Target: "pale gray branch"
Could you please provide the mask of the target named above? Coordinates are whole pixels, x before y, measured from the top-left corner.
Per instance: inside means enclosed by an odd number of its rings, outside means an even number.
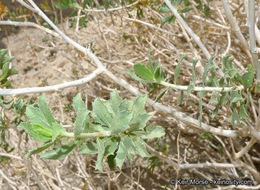
[[[201,49],[203,53],[206,57],[209,60],[211,57],[210,53],[208,51],[204,45],[202,43],[200,39],[192,30],[183,19],[178,12],[172,5],[169,0],[164,0],[164,1],[170,9],[174,15],[180,23],[185,29],[188,33],[194,40]]]
[[[39,93],[55,91],[65,88],[77,86],[84,84],[90,81],[95,78],[98,74],[102,73],[103,71],[102,69],[98,68],[86,77],[81,79],[69,82],[67,82],[60,84],[50,86],[42,87],[23,88],[13,89],[0,89],[0,95],[9,95],[14,96],[26,94]]]
[[[8,21],[0,21],[0,25],[6,25],[19,26],[34,27],[42,30],[56,37],[61,38],[58,33],[55,32],[49,29],[39,25],[32,22],[24,22]]]
[[[225,11],[226,16],[229,21],[230,24],[235,33],[235,34],[241,43],[244,51],[249,55],[250,55],[249,51],[249,47],[247,42],[242,34],[242,33],[237,23],[235,18],[234,18],[230,9],[229,4],[227,1],[228,0],[222,0],[223,6],[223,7]]]

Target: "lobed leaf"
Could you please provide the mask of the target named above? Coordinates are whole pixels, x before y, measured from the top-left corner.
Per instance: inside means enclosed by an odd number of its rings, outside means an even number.
[[[253,85],[254,77],[254,73],[250,72],[248,72],[242,75],[242,83],[245,88],[249,88]]]
[[[134,146],[136,148],[137,154],[138,154],[142,157],[151,157],[151,154],[148,153],[146,149],[145,143],[144,142],[141,138],[137,137],[136,136],[133,140]]]
[[[145,80],[154,80],[154,76],[153,74],[145,65],[141,64],[135,64],[134,67],[135,73],[141,78]]]
[[[183,55],[179,58],[178,64],[175,69],[174,74],[174,84],[176,84],[180,73],[181,65],[186,56],[185,54]]]
[[[52,141],[55,141],[57,138],[59,136],[66,130],[60,126],[57,122],[53,122],[55,123],[52,123],[53,130],[52,131]]]
[[[29,121],[34,124],[37,124],[46,128],[50,129],[52,128],[51,126],[46,119],[44,115],[39,108],[36,108],[30,105],[28,107],[27,105],[26,111],[26,115]]]
[[[132,114],[130,112],[122,111],[123,112],[118,112],[113,119],[112,124],[111,130],[112,134],[116,134],[122,132],[123,132],[129,128],[130,127],[129,124],[132,117]]]
[[[71,142],[65,145],[63,145],[53,149],[54,150],[46,151],[43,155],[42,153],[41,158],[49,159],[53,159],[55,160],[64,158],[70,154],[74,149],[77,146],[78,142],[76,141],[72,141],[74,142]]]
[[[111,127],[112,121],[112,117],[110,113],[108,111],[106,107],[103,102],[99,99],[95,99],[95,101],[93,103],[93,109],[92,114],[95,121],[101,124],[109,127],[110,129]]]
[[[23,122],[21,123],[20,123],[19,127],[25,130],[30,136],[32,138],[37,141],[42,142],[47,142],[51,140],[52,138],[52,130],[49,129],[41,126],[37,124],[30,124]]]
[[[39,102],[38,100],[39,108],[41,112],[44,116],[44,117],[50,126],[55,122],[55,120],[50,110],[48,105],[45,100],[45,95],[44,97],[43,95],[39,97]]]
[[[81,146],[79,152],[79,154],[97,154],[98,152],[97,146],[96,143],[92,142],[90,142],[86,143],[87,144]]]
[[[87,125],[89,125],[89,115],[88,117],[89,112],[86,108],[84,103],[81,97],[81,94],[78,94],[77,96],[73,98],[73,103],[72,105],[76,111],[77,115],[76,119],[74,123],[74,132],[75,136],[77,136],[84,131]]]
[[[119,167],[121,169],[124,162],[127,156],[128,149],[127,148],[123,142],[122,141],[119,143],[119,147],[115,157],[115,165]]]
[[[103,171],[102,163],[104,156],[105,150],[104,141],[98,138],[97,139],[97,143],[98,155],[96,163],[96,169],[99,169],[97,170]]]
[[[161,126],[147,126],[145,129],[146,134],[144,135],[142,135],[142,139],[148,139],[159,138],[165,135],[165,132]]]
[[[54,144],[54,141],[50,141],[52,142],[47,143],[42,146],[35,149],[31,151],[25,155],[25,158],[28,159],[31,155],[36,154],[41,152],[49,147]]]

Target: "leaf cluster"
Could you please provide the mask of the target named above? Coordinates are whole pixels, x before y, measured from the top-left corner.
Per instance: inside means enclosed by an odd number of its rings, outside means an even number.
[[[11,82],[7,79],[12,75],[14,75],[18,73],[15,69],[9,67],[11,62],[14,58],[15,57],[11,57],[7,56],[6,55],[8,51],[7,49],[1,49],[0,52],[0,68],[2,71],[1,75],[0,76],[0,88],[7,87],[5,88],[10,88],[11,86]]]
[[[241,75],[236,69],[233,64],[233,60],[230,56],[226,56],[222,58],[222,66],[221,71],[223,72],[223,76],[221,78],[217,78],[217,69],[214,62],[214,58],[211,58],[205,67],[202,77],[202,87],[225,87],[234,88],[234,89],[226,92],[222,91],[222,92],[213,91],[209,104],[215,104],[215,108],[212,114],[212,119],[216,116],[220,108],[226,106],[231,109],[232,113],[230,117],[230,121],[232,125],[241,125],[241,120],[249,118],[247,111],[248,106],[248,102],[250,95],[250,89],[255,88],[254,79],[254,74],[255,70],[252,65],[248,65],[248,71]],[[132,78],[140,82],[146,83],[159,84],[166,86],[166,87],[156,98],[155,102],[159,100],[166,92],[173,85],[168,83],[164,81],[164,75],[160,65],[156,62],[149,61],[149,65],[148,67],[142,64],[135,64],[134,69],[135,73],[127,72]],[[195,70],[198,60],[192,60],[192,79],[189,84],[187,90],[187,94],[188,96],[194,91],[197,78],[196,75],[196,70]],[[174,83],[176,86],[180,74],[181,68],[182,63],[186,56],[187,55],[182,55],[179,60],[174,72]],[[206,92],[199,92],[200,100],[200,114],[199,118],[200,124],[202,117],[202,99],[206,94]],[[184,94],[182,90],[178,99],[178,104],[182,103]],[[236,87],[243,85],[244,89],[240,91],[236,90]],[[243,93],[248,93],[247,101],[246,102]]]
[[[186,20],[184,14],[185,13],[187,13],[193,10],[193,8],[190,4],[189,0],[170,0],[171,4],[175,7],[183,19]],[[209,17],[212,13],[208,5],[206,5],[203,1],[199,0],[195,0],[196,6],[197,9],[202,12],[205,17]],[[161,25],[168,23],[170,24],[175,22],[176,18],[174,15],[171,15],[166,17],[161,20]],[[160,12],[163,13],[171,13],[171,12],[170,8],[165,4],[167,3],[163,3],[160,9]],[[207,0],[209,2],[213,0]]]
[[[93,111],[87,110],[80,94],[74,97],[72,105],[77,115],[74,124],[73,133],[67,132],[54,118],[45,100],[44,96],[39,97],[38,106],[39,107],[27,106],[26,111],[28,122],[23,122],[18,126],[25,130],[30,136],[32,139],[45,144],[33,150],[26,155],[27,158],[34,154],[40,153],[53,145],[54,147],[50,150],[45,151],[41,156],[41,158],[52,159],[60,159],[68,156],[77,146],[80,154],[98,154],[96,165],[96,169],[102,170],[102,163],[105,158],[111,168],[116,167],[121,168],[124,162],[127,157],[131,158],[135,155],[139,155],[142,157],[148,157],[151,155],[146,151],[145,140],[149,139],[158,138],[165,134],[161,126],[147,126],[147,122],[151,119],[152,115],[146,113],[145,108],[146,96],[140,96],[134,100],[127,100],[121,99],[117,92],[115,91],[110,94],[110,99],[104,101],[98,98],[92,103]]]

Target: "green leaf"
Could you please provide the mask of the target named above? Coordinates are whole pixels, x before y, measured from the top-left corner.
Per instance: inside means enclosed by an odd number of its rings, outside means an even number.
[[[109,141],[106,142],[106,146],[104,156],[107,157],[110,155],[114,155],[116,150],[118,149],[119,142],[112,141],[110,138]]]
[[[13,75],[18,74],[18,71],[17,70],[12,68],[11,70],[10,68],[8,75],[9,73],[9,76]]]
[[[175,1],[175,6],[177,7],[181,4],[183,0],[179,0]]]
[[[116,90],[114,91],[110,94],[110,99],[109,101],[114,114],[118,113],[120,110],[120,105],[123,101],[121,97],[119,96],[117,91]]]
[[[141,78],[145,80],[154,80],[154,76],[153,74],[145,65],[141,64],[135,64],[134,67],[135,73]]]
[[[177,101],[177,105],[183,104],[182,103],[184,96],[184,92],[182,91],[180,91],[180,95],[178,97]]]
[[[196,65],[198,61],[199,60],[194,60],[193,58],[192,63],[193,64],[192,71],[192,82],[195,86],[196,78]]]
[[[174,15],[170,15],[172,16],[169,16],[165,18],[162,19],[160,23],[162,25],[166,24],[164,23],[169,23],[170,24],[175,22],[176,18]]]
[[[122,141],[119,143],[119,147],[118,150],[116,154],[115,161],[116,166],[117,166],[121,169],[124,162],[127,156],[127,148]]]
[[[104,103],[99,99],[95,99],[94,103],[93,104],[93,109],[92,114],[95,121],[101,124],[109,127],[110,129],[111,127],[112,121],[112,117],[110,113],[108,111]]]
[[[219,109],[228,101],[229,101],[229,96],[228,92],[223,92],[222,91],[221,96],[218,102],[218,103],[212,113],[211,117],[214,118],[217,114]]]
[[[240,125],[240,120],[239,116],[237,112],[237,110],[238,109],[234,108],[231,110],[233,111],[231,116],[230,121],[233,126],[236,124]]]
[[[253,85],[254,77],[254,73],[250,72],[248,72],[242,75],[242,83],[245,88],[249,88]]]
[[[84,103],[81,97],[81,94],[78,94],[77,96],[73,98],[73,103],[72,105],[76,111],[77,115],[76,119],[74,123],[74,132],[75,136],[77,136],[81,133],[84,132],[85,127],[89,124],[89,115],[88,117],[89,112],[86,108]]]
[[[213,91],[213,92],[210,99],[209,104],[217,104],[218,102],[218,93],[215,91]]]
[[[145,128],[147,123],[152,117],[152,115],[146,114],[140,114],[138,115],[132,119],[131,124],[131,131],[138,130]]]
[[[240,107],[240,111],[239,115],[241,119],[245,119],[245,120],[249,118],[249,117],[246,110],[245,105],[246,104],[242,104]]]
[[[32,138],[37,141],[42,142],[47,142],[51,140],[52,138],[52,130],[51,130],[47,128],[45,128],[37,124],[31,124],[33,125],[23,122],[21,123],[20,123],[19,127],[25,130],[30,136]]]
[[[88,142],[87,144],[81,146],[80,149],[79,154],[97,154],[98,152],[97,146],[96,143],[92,142]]]
[[[206,82],[206,81],[209,71],[214,71],[215,70],[214,61],[213,63],[214,57],[211,57],[208,63],[208,65],[207,63],[202,76],[202,81],[205,86]]]
[[[178,10],[178,12],[183,13],[189,12],[190,11],[194,9],[191,7],[185,7],[185,8]]]
[[[194,91],[195,87],[195,86],[192,82],[188,87],[187,91],[187,95],[190,96],[191,92]]]
[[[174,84],[176,84],[180,73],[181,65],[186,56],[185,54],[181,56],[178,62],[178,64],[175,69],[174,74]]]
[[[139,82],[146,83],[152,83],[155,81],[152,81],[144,80],[140,78],[134,73],[130,71],[127,71],[126,74],[128,75],[133,79]]]
[[[77,113],[81,111],[82,110],[86,110],[86,109],[85,105],[83,101],[80,93],[78,93],[77,96],[76,95],[73,99],[73,104],[72,105],[75,110]]]
[[[127,135],[125,135],[121,140],[124,144],[124,145],[127,149],[127,154],[131,154],[134,155],[138,153],[134,145],[132,138],[131,138]]]
[[[229,101],[231,106],[232,103],[236,103],[244,100],[241,94],[240,94],[236,91],[232,91],[231,94],[230,101]]]
[[[171,12],[171,11],[165,3],[164,3],[160,9],[160,13],[167,13]]]
[[[105,150],[104,141],[99,139],[98,137],[97,139],[97,143],[98,155],[96,163],[96,169],[100,170],[102,172],[103,170],[102,163],[104,156]]]
[[[5,55],[7,54],[8,50],[6,49],[1,49],[0,52],[0,63],[1,63]]]
[[[256,71],[256,70],[253,65],[249,64],[248,67],[248,72],[253,73]]]
[[[154,102],[155,104],[157,102],[162,98],[169,88],[170,87],[168,87],[164,89],[156,98]]]
[[[61,0],[59,3],[59,1],[55,1],[54,4],[56,8],[60,9],[61,8],[61,9],[74,8],[75,4],[74,0]],[[60,8],[60,3],[61,1],[61,6]]]
[[[13,57],[4,57],[2,61],[2,65],[4,65],[4,64],[12,62],[12,60],[15,58]],[[8,66],[8,68],[9,68],[9,67]]]
[[[46,149],[55,143],[56,142],[52,141],[48,143],[47,143],[42,146],[35,149],[31,151],[25,155],[25,158],[28,159],[31,155],[39,153]]]
[[[108,0],[104,0],[104,4],[106,11],[109,7],[110,1]]]
[[[133,137],[133,142],[135,149],[136,147],[137,154],[138,154],[142,157],[151,157],[151,154],[148,153],[146,149],[145,143],[144,142],[141,138],[137,137],[135,137],[134,139]]]
[[[142,135],[142,139],[148,139],[159,138],[165,135],[165,132],[161,126],[147,126],[145,129],[146,134],[144,135]]]
[[[123,112],[118,112],[116,116],[113,118],[111,130],[112,134],[117,134],[121,132],[123,132],[129,128],[130,127],[129,124],[132,117],[132,114],[130,112],[122,111]]]
[[[44,115],[40,110],[39,108],[36,108],[30,105],[28,107],[27,105],[26,111],[26,115],[29,121],[34,124],[37,124],[46,128],[47,128],[51,129],[52,127],[51,126],[46,119]]]
[[[7,78],[9,69],[9,63],[5,63],[2,68],[2,75],[0,75],[0,81],[1,81]]]
[[[133,114],[133,118],[134,118],[139,115],[147,112],[145,110],[146,99],[147,101],[147,96],[145,95],[141,96],[138,96],[138,97],[134,102],[132,109]]]
[[[74,142],[71,142],[65,145],[61,146],[58,147],[53,149],[54,150],[46,151],[43,155],[42,153],[41,158],[50,159],[55,159],[53,160],[62,159],[69,155],[74,149],[77,146],[78,142],[76,141],[72,141]]]
[[[55,123],[52,123],[53,130],[52,131],[52,141],[55,141],[57,137],[65,131],[65,129],[60,126],[57,122],[53,122]]]
[[[45,95],[44,97],[43,95],[39,97],[39,101],[38,102],[40,111],[42,112],[46,120],[49,124],[51,126],[53,122],[54,124],[55,120],[50,110],[48,105],[45,100]]]

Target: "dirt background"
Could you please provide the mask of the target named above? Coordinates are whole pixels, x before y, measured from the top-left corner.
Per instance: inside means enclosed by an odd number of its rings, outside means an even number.
[[[210,180],[214,179],[241,180],[249,179],[257,183],[249,168],[196,168],[178,171],[163,161],[153,162],[137,157],[125,163],[122,170],[109,171],[108,166],[104,165],[106,171],[102,172],[95,170],[95,164],[96,156],[85,156],[79,155],[75,152],[67,158],[55,161],[40,159],[38,155],[34,155],[30,160],[24,160],[23,156],[30,150],[36,147],[37,143],[31,140],[25,142],[25,135],[21,135],[15,125],[11,125],[8,134],[8,141],[11,147],[16,148],[10,154],[18,156],[1,163],[1,170],[10,181],[0,177],[0,189],[90,189],[91,185],[97,189],[181,189],[213,189],[218,187],[213,185],[203,186],[193,186],[189,185],[175,186],[169,183],[170,179],[199,179]],[[86,27],[82,27],[77,33],[71,25],[75,24],[74,17],[64,18],[63,23],[57,25],[66,35],[82,45],[89,46],[106,67],[117,76],[124,79],[144,93],[148,93],[150,88],[134,81],[124,73],[128,70],[133,70],[133,64],[138,63],[148,64],[148,53],[151,49],[152,59],[157,60],[161,63],[169,82],[174,82],[173,74],[179,58],[182,53],[186,53],[188,57],[181,72],[179,84],[187,85],[191,79],[191,61],[196,50],[203,66],[207,61],[195,44],[188,39],[178,23],[162,25],[162,28],[175,34],[169,35],[141,24],[123,19],[129,15],[136,16],[136,8],[110,13],[92,13],[85,22]],[[8,39],[0,37],[2,45],[6,46],[14,57],[13,66],[19,73],[11,78],[13,88],[20,88],[46,86],[62,83],[79,79],[84,77],[95,70],[95,65],[89,57],[83,55],[61,39],[56,38],[38,29],[25,27],[9,31]],[[215,136],[210,140],[202,140],[203,131],[189,129],[170,115],[155,110],[147,105],[147,111],[155,113],[152,122],[165,128],[166,137],[149,144],[172,159],[180,163],[234,163],[231,143],[238,152],[250,139],[231,139]],[[110,94],[114,89],[118,90],[121,97],[128,98],[135,98],[127,90],[119,86],[104,74],[100,75],[90,82],[77,87],[68,88],[55,92],[46,93],[46,98],[55,117],[68,130],[72,130],[72,118],[76,115],[71,107],[72,99],[77,93],[81,93],[88,109],[92,109],[91,103],[96,97],[108,99]],[[212,55],[216,55],[216,61],[221,68],[221,58],[226,50],[228,42],[227,30],[194,19],[191,15],[187,15],[187,23],[200,38]],[[169,90],[160,102],[190,116],[197,119],[199,115],[199,100],[195,94],[185,98],[183,104],[177,107],[178,91]],[[210,119],[210,114],[214,108],[206,103],[210,93],[204,101],[203,116],[203,122],[217,127],[223,125],[227,128],[232,128],[231,124],[224,119],[229,115],[224,107],[215,119]],[[228,53],[234,57],[236,66],[241,73],[245,72],[246,63],[250,60],[242,50],[238,41],[231,35],[232,46]],[[249,153],[240,159],[260,173],[259,144],[255,144]],[[142,8],[145,16],[142,20],[158,26],[162,16],[148,6]],[[238,7],[243,1],[234,1],[233,9],[240,9],[235,14],[241,27],[242,32],[248,33],[243,18],[244,10]],[[30,94],[21,96],[27,100],[37,100],[40,94]],[[211,20],[222,23],[217,13],[213,12]],[[216,1],[212,8],[218,7],[222,13],[224,8]],[[158,92],[148,94],[154,100]],[[238,189],[230,186],[219,186],[228,189]],[[156,165],[152,171],[148,169],[152,164]],[[12,119],[13,115],[7,112],[8,117]],[[256,104],[258,99],[254,98],[252,103]],[[253,110],[248,110],[251,115]],[[0,152],[5,152],[0,148]]]

